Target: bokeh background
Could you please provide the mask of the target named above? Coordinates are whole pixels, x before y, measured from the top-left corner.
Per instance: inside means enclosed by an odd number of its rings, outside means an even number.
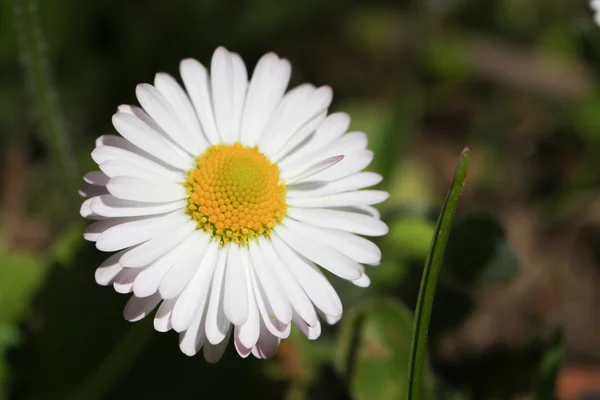
[[[422,270],[440,208],[460,152],[468,144],[472,154],[468,177],[442,270],[432,319],[424,399],[591,399],[600,397],[600,34],[586,0],[425,0],[421,1],[311,0],[288,2],[273,0],[192,0],[148,1],[6,0],[0,8],[0,399],[134,399],[183,398],[226,399],[403,399],[414,308]],[[241,360],[231,345],[220,364],[208,365],[200,355],[189,359],[178,351],[176,333],[157,334],[146,321],[133,325],[121,319],[126,297],[94,283],[94,268],[106,257],[81,238],[83,226],[74,181],[95,167],[89,155],[96,137],[112,132],[111,117],[119,104],[135,103],[135,84],[152,81],[156,71],[177,75],[179,59],[194,56],[206,65],[219,44],[240,53],[251,70],[261,54],[273,50],[293,63],[292,87],[303,82],[332,85],[335,97],[331,110],[349,112],[353,129],[367,132],[376,157],[370,169],[385,175],[381,188],[391,192],[391,198],[379,207],[391,233],[377,241],[383,251],[382,266],[370,269],[372,285],[366,290],[332,278],[345,304],[345,318],[312,343],[294,331],[271,361]],[[22,50],[31,45],[47,55],[47,65],[34,64]],[[35,101],[47,76],[53,81],[51,101]],[[67,157],[55,157],[55,148],[65,148]]]

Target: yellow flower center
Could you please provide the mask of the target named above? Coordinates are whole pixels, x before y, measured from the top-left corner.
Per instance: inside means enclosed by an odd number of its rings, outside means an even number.
[[[197,223],[197,228],[204,230],[223,245],[230,242],[243,244],[262,235],[268,236],[273,228],[284,218],[287,210],[285,199],[286,185],[279,181],[280,176],[278,166],[269,161],[265,155],[258,151],[258,147],[250,148],[237,143],[233,145],[214,145],[209,148],[199,157],[196,167],[189,172],[185,185],[189,197],[186,211]]]

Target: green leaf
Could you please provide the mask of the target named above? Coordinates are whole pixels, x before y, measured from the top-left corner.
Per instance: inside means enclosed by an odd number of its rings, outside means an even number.
[[[336,368],[346,379],[352,397],[358,400],[399,399],[406,390],[407,384],[407,369],[412,329],[412,316],[410,310],[397,301],[389,299],[376,299],[365,302],[349,311],[342,322],[336,348],[335,359]]]
[[[564,355],[564,348],[563,333],[559,328],[553,335],[550,341],[550,346],[544,355],[539,367],[538,373],[533,386],[532,393],[535,399],[550,399],[555,398],[555,394],[556,380],[562,364]]]
[[[415,312],[414,333],[411,348],[408,372],[407,400],[418,400],[422,390],[422,379],[425,360],[428,332],[435,293],[438,278],[455,213],[466,176],[469,158],[469,151],[467,147],[461,155],[454,175],[454,179],[441,211],[436,228],[436,232],[432,242],[430,253],[426,261]]]

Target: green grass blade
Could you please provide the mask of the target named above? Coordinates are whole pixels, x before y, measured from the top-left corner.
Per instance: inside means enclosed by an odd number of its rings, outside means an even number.
[[[422,377],[426,351],[427,338],[435,292],[444,253],[461,192],[465,181],[469,158],[469,149],[465,148],[461,155],[454,175],[454,179],[443,206],[437,223],[436,230],[428,257],[425,264],[415,312],[414,331],[409,362],[408,377],[407,400],[417,400],[422,390]]]

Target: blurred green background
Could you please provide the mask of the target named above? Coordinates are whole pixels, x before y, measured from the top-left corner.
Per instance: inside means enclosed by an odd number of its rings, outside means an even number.
[[[145,1],[7,0],[0,4],[0,376],[0,399],[124,399],[187,398],[222,399],[403,399],[414,310],[422,269],[440,207],[462,148],[467,145],[472,149],[469,173],[442,270],[430,329],[429,362],[423,393],[425,399],[594,399],[600,394],[600,32],[586,0],[425,0],[421,1],[311,0],[284,2],[273,0],[197,0]],[[369,269],[373,285],[365,290],[332,278],[345,305],[345,316],[337,326],[325,328],[321,339],[310,343],[295,331],[271,361],[241,360],[231,345],[220,363],[209,366],[200,355],[190,359],[178,351],[176,333],[157,334],[145,321],[136,329],[120,317],[126,298],[94,283],[94,269],[106,256],[81,238],[80,203],[68,174],[77,179],[95,167],[89,155],[97,136],[113,132],[111,117],[119,104],[135,103],[135,84],[152,81],[155,72],[164,71],[176,76],[180,59],[194,56],[206,65],[219,44],[241,54],[251,70],[260,56],[270,50],[293,62],[292,86],[304,82],[332,85],[335,97],[331,110],[349,112],[353,129],[367,132],[376,157],[370,169],[385,175],[381,187],[393,195],[379,208],[391,234],[377,241],[383,251],[382,266]],[[35,71],[52,78],[57,97],[37,108],[33,94],[39,91]],[[32,66],[22,46],[44,50],[49,65]],[[54,162],[52,133],[64,138],[68,157]],[[47,110],[57,117],[48,126]]]

